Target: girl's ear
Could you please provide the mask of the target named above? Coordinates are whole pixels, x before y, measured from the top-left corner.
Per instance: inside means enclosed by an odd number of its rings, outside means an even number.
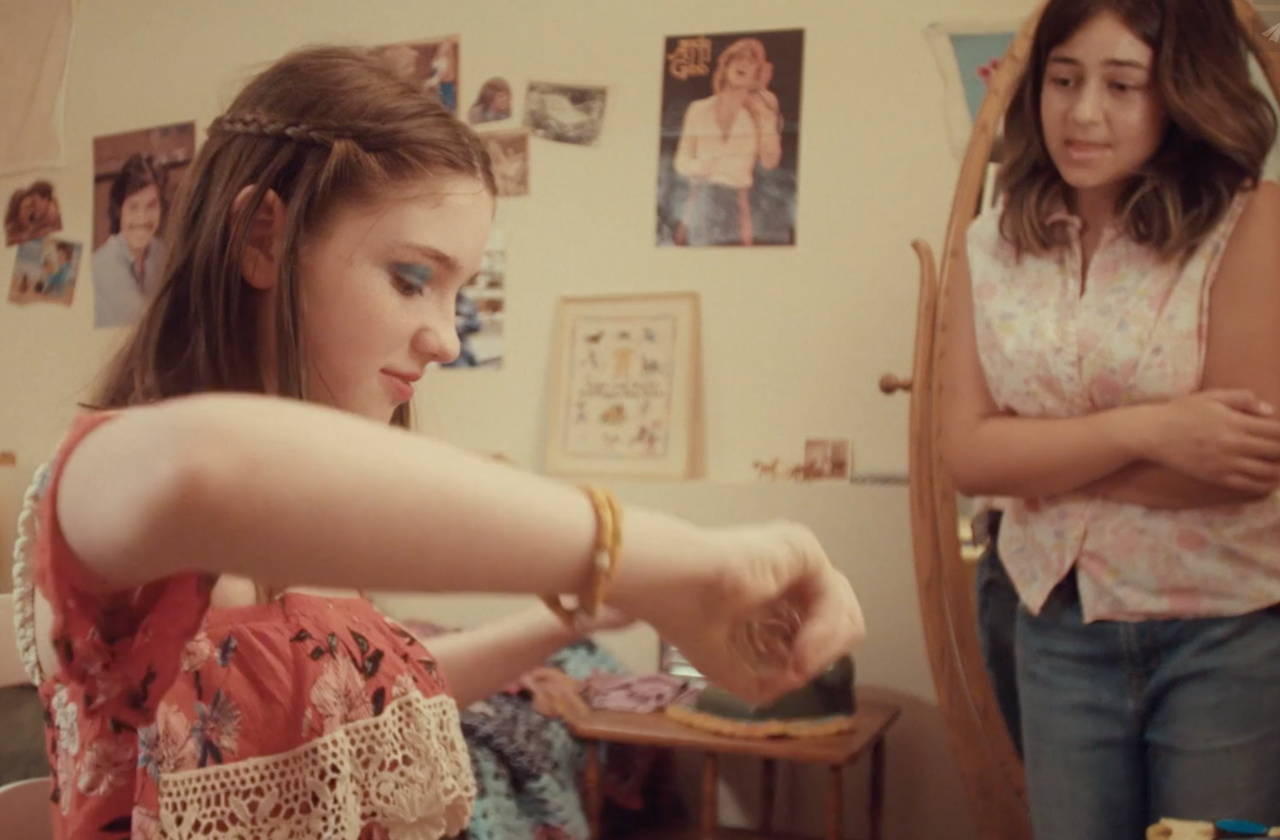
[[[244,280],[255,289],[265,291],[274,287],[279,276],[280,265],[283,258],[284,229],[286,214],[285,204],[273,190],[267,189],[252,217],[244,250],[241,257],[241,269]],[[246,185],[237,195],[233,202],[231,210],[233,217],[243,212],[257,187],[253,185]]]

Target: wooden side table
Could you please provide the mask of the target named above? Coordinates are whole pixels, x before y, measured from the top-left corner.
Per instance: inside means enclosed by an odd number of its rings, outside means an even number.
[[[603,803],[600,780],[601,770],[597,742],[631,744],[700,750],[704,753],[698,838],[729,836],[753,838],[781,838],[772,829],[776,764],[778,760],[826,765],[828,769],[826,840],[840,840],[842,825],[842,769],[869,751],[871,755],[869,814],[871,840],[882,840],[885,750],[884,735],[901,713],[897,706],[864,703],[856,713],[854,729],[837,735],[794,739],[758,739],[723,736],[689,727],[659,713],[647,714],[596,710],[568,725],[576,737],[588,742],[585,787],[586,805],[593,839],[602,837],[600,818]],[[718,827],[716,799],[719,754],[744,754],[763,758],[761,790],[761,824],[757,832],[729,832]]]

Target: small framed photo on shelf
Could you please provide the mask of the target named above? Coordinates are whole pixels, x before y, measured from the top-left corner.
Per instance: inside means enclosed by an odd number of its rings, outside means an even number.
[[[545,468],[552,475],[682,479],[696,476],[701,462],[699,299],[695,293],[657,294],[562,298],[558,305],[551,357],[551,386]]]

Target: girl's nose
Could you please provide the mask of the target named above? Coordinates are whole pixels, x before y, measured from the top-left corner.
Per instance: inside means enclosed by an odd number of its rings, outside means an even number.
[[[414,355],[424,363],[436,362],[447,365],[458,357],[461,347],[460,339],[457,333],[453,302],[449,300],[447,310],[436,312],[414,333],[412,348]]]
[[[1071,107],[1070,113],[1073,120],[1081,124],[1091,124],[1101,119],[1101,93],[1097,83],[1085,83],[1081,88]]]

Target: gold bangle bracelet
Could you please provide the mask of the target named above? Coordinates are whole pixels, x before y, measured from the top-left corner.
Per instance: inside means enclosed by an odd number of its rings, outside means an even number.
[[[566,605],[559,594],[541,595],[543,602],[567,625],[576,630],[580,629],[584,619],[595,617],[603,604],[617,568],[622,538],[622,509],[616,498],[610,491],[595,486],[584,486],[583,489],[591,502],[597,523],[589,580],[573,606]]]

